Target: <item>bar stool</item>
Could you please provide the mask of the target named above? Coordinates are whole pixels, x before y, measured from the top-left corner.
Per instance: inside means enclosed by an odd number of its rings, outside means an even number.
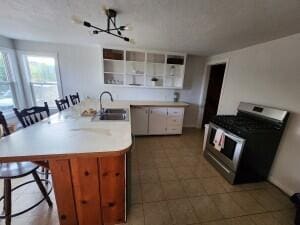
[[[31,162],[16,162],[12,163],[0,163],[0,179],[4,179],[4,196],[0,197],[0,201],[4,200],[3,209],[4,215],[0,215],[0,219],[5,219],[5,225],[11,225],[11,218],[25,213],[34,208],[40,204],[45,200],[46,200],[50,208],[53,204],[49,196],[52,190],[51,186],[47,193],[47,191],[44,186],[42,182],[49,183],[49,181],[45,179],[40,179],[37,173],[39,166]],[[20,188],[25,185],[29,184],[35,182],[43,195],[43,198],[39,201],[30,207],[26,209],[16,213],[12,214],[12,199],[11,201],[12,192]],[[14,179],[24,177],[32,173],[34,179],[21,184],[13,188],[12,189],[11,180]],[[7,124],[2,112],[0,112],[0,123],[3,128],[3,136],[6,136],[10,134]]]

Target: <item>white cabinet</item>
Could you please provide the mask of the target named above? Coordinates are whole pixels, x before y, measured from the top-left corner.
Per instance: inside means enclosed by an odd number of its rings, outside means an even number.
[[[184,112],[184,108],[183,107],[169,108],[156,107],[152,107],[151,109],[150,107],[149,120],[149,127],[148,134],[151,135],[155,135],[174,134],[181,134],[182,132],[182,128]]]
[[[156,107],[152,107],[150,108],[149,121],[149,127],[148,134],[150,135],[154,135],[165,134],[166,132],[166,128],[167,122],[166,118],[167,114],[167,108]]]
[[[182,89],[184,80],[186,59],[186,54],[181,53],[161,52],[140,50],[120,49],[113,49],[103,48],[103,61],[104,85],[112,85],[122,87],[157,88],[163,88]]]
[[[132,107],[131,110],[131,118],[132,124],[131,122],[132,128],[132,133],[135,135],[147,135],[148,133],[148,120],[149,108],[147,107]]]
[[[135,135],[159,135],[178,134],[182,134],[182,129],[184,113],[184,107],[139,107],[135,106],[131,108],[132,133]]]
[[[167,126],[166,133],[169,134],[180,134],[182,133],[182,129],[184,113],[184,108],[179,108],[175,107],[177,108],[168,108],[167,119]]]

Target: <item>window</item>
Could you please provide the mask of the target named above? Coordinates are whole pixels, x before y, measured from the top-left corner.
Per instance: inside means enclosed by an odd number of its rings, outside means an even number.
[[[46,101],[51,108],[55,107],[55,99],[58,99],[60,96],[60,82],[58,70],[56,57],[52,56],[27,55],[26,55],[25,54],[24,58],[28,82],[30,87],[30,92],[32,99],[33,105],[43,105]]]
[[[5,51],[0,51],[0,111],[6,113],[12,110],[16,105],[16,100],[14,90],[14,84],[8,59],[8,55]]]

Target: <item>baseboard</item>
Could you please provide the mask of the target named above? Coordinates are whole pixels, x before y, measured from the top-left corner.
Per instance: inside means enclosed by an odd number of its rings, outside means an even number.
[[[273,177],[275,176],[269,176],[268,181],[277,187],[282,191],[288,195],[289,196],[293,195],[295,192],[290,189],[290,188],[283,184],[275,178]]]
[[[197,128],[196,125],[183,125],[183,128]]]

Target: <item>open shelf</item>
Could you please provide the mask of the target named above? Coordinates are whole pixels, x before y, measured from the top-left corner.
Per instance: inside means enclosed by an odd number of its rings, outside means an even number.
[[[127,73],[126,78],[126,85],[137,86],[144,86],[144,76],[128,75]]]
[[[153,76],[160,75],[164,75],[165,73],[165,64],[161,63],[152,63],[147,62],[147,75]]]
[[[158,79],[158,81],[154,82],[152,82],[152,76],[151,78],[150,76],[146,78],[146,86],[151,87],[162,87],[164,86],[163,77],[154,77]]]
[[[122,85],[124,85],[124,74],[110,73],[104,73],[104,84]]]
[[[105,60],[103,66],[104,64],[104,72],[117,73],[124,73],[124,65],[123,61],[109,61]]]
[[[165,54],[153,53],[147,53],[147,62],[152,63],[160,63],[164,64],[165,62],[165,58],[166,58]]]
[[[156,52],[152,52],[136,50],[105,49],[104,49],[103,50],[103,60],[104,84],[123,87],[160,88],[177,89],[182,88],[183,84],[185,68],[185,62],[186,54],[178,53]],[[158,82],[152,82],[152,78],[157,78]]]
[[[144,62],[130,61],[126,61],[126,73],[129,74],[145,74],[145,64]]]
[[[166,67],[166,76],[181,76],[183,72],[184,68],[184,66],[183,65],[167,64]]]
[[[123,61],[124,59],[124,52],[123,50],[111,49],[105,49],[104,47],[103,52],[103,59],[119,60]]]
[[[145,62],[145,52],[135,51],[126,51],[126,61],[144,62]]]

